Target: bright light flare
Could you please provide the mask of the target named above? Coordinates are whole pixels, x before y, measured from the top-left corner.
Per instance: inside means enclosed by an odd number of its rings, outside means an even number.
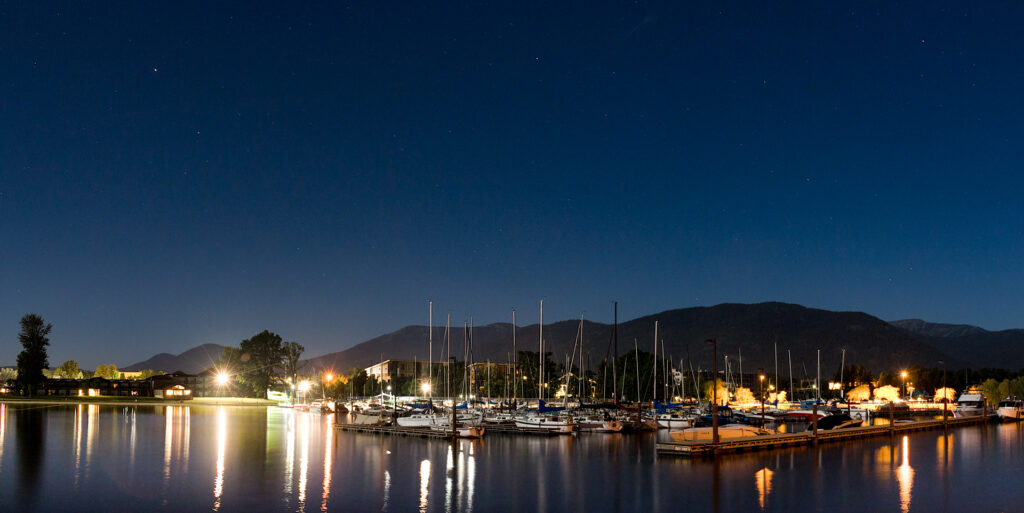
[[[422,383],[421,388],[422,392],[426,394],[430,392],[432,386],[428,383]]]
[[[333,374],[329,373],[328,372],[325,376],[325,378],[326,382],[330,383],[333,379],[334,378]]]
[[[310,382],[307,380],[302,380],[298,385],[298,390],[301,392],[305,392],[309,390],[311,386]]]
[[[216,378],[216,383],[222,386],[227,384],[230,380],[230,376],[225,372],[222,371],[217,373]]]

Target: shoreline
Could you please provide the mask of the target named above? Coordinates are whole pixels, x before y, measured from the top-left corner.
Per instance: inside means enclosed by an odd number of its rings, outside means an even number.
[[[75,397],[64,398],[48,398],[44,397],[34,398],[20,398],[16,397],[0,398],[0,404],[68,405],[73,404],[91,404],[121,406],[132,406],[147,405],[160,406],[164,405],[179,406],[191,405],[208,406],[276,406],[278,402],[264,399],[225,397],[196,398],[189,400],[173,400],[150,398],[131,399],[118,397]]]

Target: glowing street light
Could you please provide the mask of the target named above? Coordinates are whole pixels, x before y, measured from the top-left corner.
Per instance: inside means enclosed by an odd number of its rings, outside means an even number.
[[[309,390],[311,386],[310,382],[307,380],[302,380],[298,385],[298,390],[303,393]]]
[[[431,385],[428,383],[423,383],[421,386],[421,391],[425,394],[429,394],[431,389]]]
[[[901,375],[902,382],[903,386],[903,395],[905,396],[907,391],[906,388],[906,379],[908,374],[907,371],[903,370],[900,375]]]
[[[326,382],[329,384],[333,379],[334,378],[333,374],[329,373],[327,373],[324,377]]]
[[[224,386],[229,382],[230,376],[225,371],[221,371],[217,373],[215,380],[219,386]]]

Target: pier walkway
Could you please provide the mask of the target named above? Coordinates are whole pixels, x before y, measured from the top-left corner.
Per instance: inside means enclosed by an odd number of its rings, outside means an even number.
[[[337,423],[334,428],[341,430],[353,432],[431,438],[451,438],[451,432],[438,431],[425,427],[410,427],[379,425],[357,424]],[[540,436],[557,436],[563,433],[541,428],[522,428],[511,425],[483,425],[486,434],[518,434]]]
[[[708,441],[684,442],[669,441],[656,443],[656,453],[661,456],[697,457],[781,447],[806,445],[876,436],[906,433],[916,431],[949,428],[986,423],[994,419],[996,415],[978,416],[979,417],[956,418],[903,422],[899,422],[889,425],[870,426],[836,430],[819,430],[815,433],[811,431],[797,433],[775,434],[735,438],[722,440],[716,445]]]

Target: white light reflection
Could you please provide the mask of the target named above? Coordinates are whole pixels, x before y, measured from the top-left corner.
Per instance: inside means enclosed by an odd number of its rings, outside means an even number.
[[[765,467],[755,473],[755,480],[758,493],[759,506],[762,511],[766,509],[767,500],[772,491],[772,480],[774,472]]]
[[[330,494],[331,478],[331,474],[333,462],[332,455],[332,436],[334,431],[333,426],[334,414],[330,414],[327,420],[327,429],[325,429],[324,450],[324,471],[323,488],[321,508],[322,513],[327,511],[327,504]]]
[[[422,513],[427,513],[430,474],[431,469],[430,466],[430,461],[425,459],[421,461],[419,474],[420,480],[420,489],[419,512]]]
[[[217,455],[216,470],[213,493],[214,499],[213,511],[219,511],[221,505],[221,501],[223,490],[227,433],[227,421],[226,412],[223,406],[218,409],[217,430],[218,435],[217,444]]]
[[[87,408],[88,424],[86,430],[86,442],[85,465],[85,477],[88,478],[91,464],[91,458],[93,446],[95,442],[98,430],[99,412],[99,406],[95,404],[89,404]]]
[[[385,479],[384,486],[384,495],[383,500],[382,511],[388,511],[389,503],[390,499],[391,477],[389,471],[385,470],[384,475]]]
[[[900,504],[901,512],[908,513],[910,509],[911,497],[911,492],[913,483],[914,471],[909,462],[909,447],[908,436],[904,435],[902,441],[902,453],[901,464],[897,469],[897,477],[899,486]]]
[[[298,499],[299,511],[305,511],[306,494],[310,436],[310,415],[302,415],[302,429],[300,435],[301,450],[300,461],[300,469]]]
[[[78,404],[75,416],[75,428],[73,437],[74,449],[74,458],[73,489],[77,491],[80,477],[81,459],[82,427],[84,416],[84,404]]]
[[[136,408],[132,408],[129,421],[130,423],[130,437],[129,441],[130,463],[130,469],[134,474],[135,462],[136,438]]]
[[[6,424],[5,420],[6,416],[6,403],[0,403],[0,471],[2,471],[3,454],[3,450]]]
[[[172,422],[174,415],[173,406],[165,406],[165,435],[163,477],[163,488],[165,493],[170,479],[170,473],[172,446],[173,428]]]
[[[446,513],[451,513],[452,511],[453,474],[455,467],[454,462],[453,445],[449,445],[446,461],[446,473],[445,496],[445,509]]]
[[[284,477],[284,492],[286,496],[290,498],[292,491],[292,483],[294,474],[295,444],[295,415],[288,409],[286,424],[286,457]]]
[[[190,426],[190,415],[191,407],[178,407],[183,410],[184,416],[184,424],[183,429],[180,434],[182,439],[182,454],[179,460],[183,466],[183,472],[187,474],[188,470],[189,458]]]
[[[475,491],[475,465],[474,442],[468,442],[468,455],[466,459],[466,471],[463,473],[466,492],[466,512],[468,513],[473,511],[473,503]]]

